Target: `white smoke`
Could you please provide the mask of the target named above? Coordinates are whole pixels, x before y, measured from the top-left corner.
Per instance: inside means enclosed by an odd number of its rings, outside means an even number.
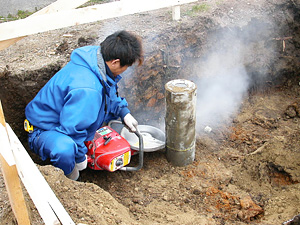
[[[250,80],[243,64],[243,50],[238,41],[233,41],[234,45],[226,49],[221,50],[214,51],[203,60],[200,65],[197,65],[197,73],[199,78],[196,82],[197,88],[197,109],[196,113],[197,121],[197,131],[201,133],[206,127],[213,128],[226,124],[231,121],[230,119],[236,114],[243,100],[243,98],[246,94],[248,89]]]

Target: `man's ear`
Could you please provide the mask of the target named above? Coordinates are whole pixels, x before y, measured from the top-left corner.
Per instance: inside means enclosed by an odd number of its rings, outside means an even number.
[[[115,64],[120,63],[120,59],[115,59],[111,61],[112,65],[117,65]]]

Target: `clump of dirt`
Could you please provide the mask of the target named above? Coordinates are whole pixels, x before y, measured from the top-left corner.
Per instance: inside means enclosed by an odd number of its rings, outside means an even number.
[[[206,132],[200,125],[197,131],[196,158],[193,163],[185,167],[174,167],[166,159],[163,151],[145,154],[143,169],[137,172],[117,171],[113,173],[88,169],[81,172],[81,182],[69,181],[61,171],[44,162],[28,151],[53,190],[75,223],[92,224],[271,224],[280,224],[300,214],[300,166],[298,162],[299,154],[299,104],[300,94],[299,77],[299,22],[300,1],[265,0],[245,1],[200,1],[182,6],[182,17],[180,21],[171,21],[171,9],[165,9],[73,27],[33,35],[0,52],[0,95],[6,119],[27,148],[26,135],[23,130],[24,109],[26,105],[52,76],[67,63],[72,50],[78,47],[90,44],[98,44],[106,36],[115,30],[122,29],[134,31],[143,37],[145,48],[145,61],[142,67],[134,67],[127,71],[120,85],[120,94],[126,97],[133,113],[141,124],[150,124],[164,129],[164,84],[173,79],[182,78],[191,80],[197,83],[202,78],[210,77],[215,68],[210,65],[210,56],[214,51],[216,56],[224,55],[215,67],[232,57],[231,66],[242,62],[243,68],[246,72],[248,85],[236,112],[227,117],[220,123],[211,125],[211,132]],[[16,224],[8,199],[2,176],[0,176],[0,216],[2,224]],[[33,225],[43,223],[34,205],[24,189]],[[211,118],[221,116],[228,110],[217,104],[218,110]],[[203,94],[203,89],[199,88],[198,95]],[[137,162],[137,157],[133,156],[133,164]],[[205,109],[200,107],[198,115]],[[230,82],[236,81],[236,76]]]

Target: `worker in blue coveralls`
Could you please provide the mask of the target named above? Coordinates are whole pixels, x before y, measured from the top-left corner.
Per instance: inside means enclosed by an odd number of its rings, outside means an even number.
[[[140,38],[132,33],[122,30],[109,35],[99,46],[87,46],[76,49],[72,52],[70,62],[53,76],[26,107],[25,112],[26,119],[25,121],[28,133],[28,140],[31,150],[40,156],[43,161],[49,158],[54,166],[62,169],[67,177],[73,180],[79,179],[79,172],[87,167],[87,149],[84,143],[86,141],[92,140],[96,131],[105,123],[107,123],[111,120],[120,118],[129,128],[134,133],[138,124],[136,120],[131,114],[126,100],[118,95],[118,88],[117,83],[121,78],[120,74],[135,63],[142,64],[143,58],[142,44]]]

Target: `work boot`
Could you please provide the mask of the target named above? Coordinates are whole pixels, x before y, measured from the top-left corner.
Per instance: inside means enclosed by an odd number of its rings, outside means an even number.
[[[76,181],[79,177],[79,170],[76,165],[73,170],[70,174],[69,174],[65,176],[72,180]]]
[[[84,170],[85,168],[86,170],[87,164],[87,157],[85,154],[85,160],[83,162],[77,163],[76,164],[77,169],[80,171]]]

